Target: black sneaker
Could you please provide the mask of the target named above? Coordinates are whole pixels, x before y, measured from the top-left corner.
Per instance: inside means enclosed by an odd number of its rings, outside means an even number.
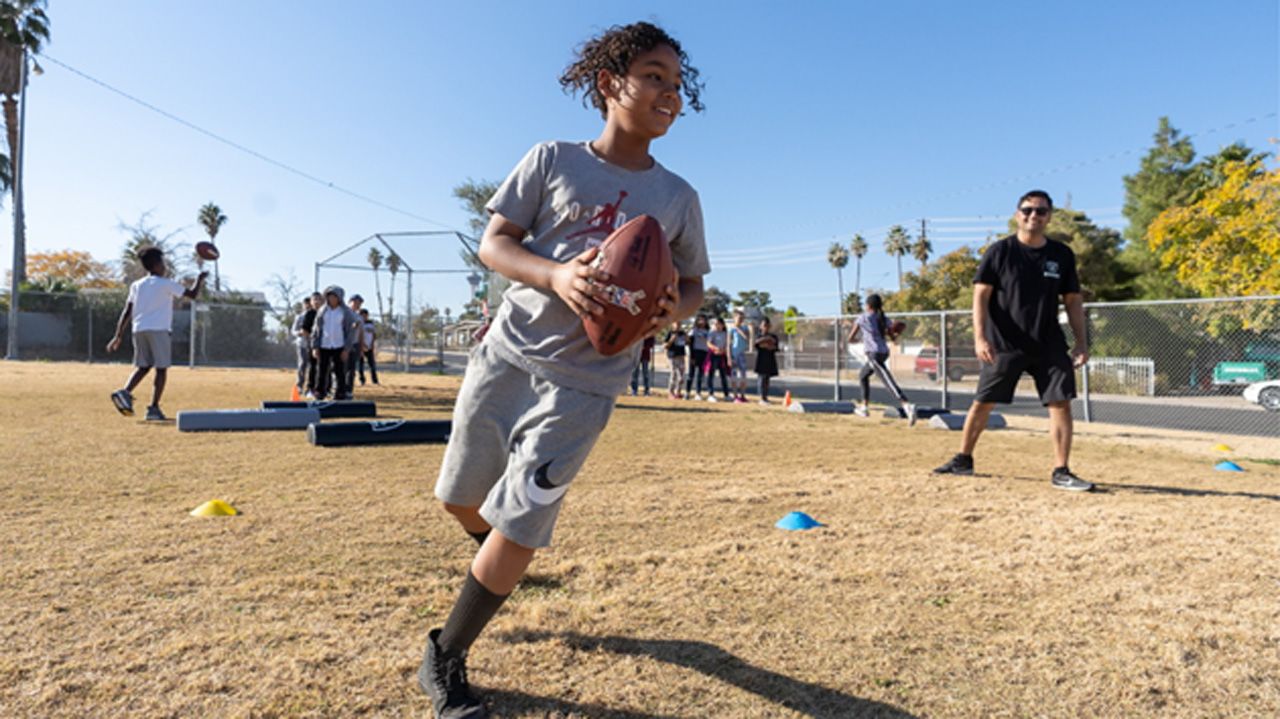
[[[957,454],[945,464],[932,470],[934,474],[947,474],[969,476],[973,474],[973,460],[971,456],[962,454]]]
[[[120,389],[111,394],[111,399],[115,408],[123,415],[131,417],[134,413],[132,396],[126,389]]]
[[[167,418],[158,406],[152,405],[147,407],[145,418],[146,421],[165,421]]]
[[[1062,490],[1080,492],[1087,492],[1095,489],[1093,484],[1076,476],[1066,467],[1058,467],[1053,472],[1051,482],[1054,487]]]
[[[442,629],[437,628],[430,631],[424,658],[418,672],[418,685],[431,698],[436,719],[486,719],[489,714],[483,703],[471,691],[466,674],[466,653],[448,654],[439,649],[437,641]]]

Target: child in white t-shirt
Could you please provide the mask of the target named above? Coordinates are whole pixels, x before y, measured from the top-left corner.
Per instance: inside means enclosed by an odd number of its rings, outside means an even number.
[[[155,369],[153,397],[146,413],[146,421],[162,421],[167,419],[160,409],[160,403],[167,379],[167,370],[171,363],[171,331],[174,297],[193,299],[199,295],[208,272],[201,272],[193,287],[189,288],[165,276],[166,268],[162,250],[153,246],[139,251],[139,259],[149,275],[131,284],[126,305],[119,319],[115,334],[107,346],[107,352],[114,352],[120,347],[126,325],[132,317],[132,337],[134,348],[134,370],[125,386],[111,394],[112,402],[120,413],[127,416],[133,415],[133,390],[151,369]]]

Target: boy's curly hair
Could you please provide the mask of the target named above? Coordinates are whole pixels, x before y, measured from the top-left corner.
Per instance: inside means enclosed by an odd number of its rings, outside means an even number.
[[[687,99],[687,103],[696,113],[705,110],[700,98],[704,85],[699,78],[699,71],[691,65],[680,44],[662,29],[648,22],[637,22],[623,26],[613,26],[600,35],[584,43],[578,48],[576,58],[562,73],[559,82],[566,93],[573,94],[582,93],[584,107],[589,103],[600,111],[602,117],[607,115],[607,104],[595,81],[600,69],[608,70],[617,77],[624,77],[635,57],[662,45],[670,46],[680,59],[681,91]]]

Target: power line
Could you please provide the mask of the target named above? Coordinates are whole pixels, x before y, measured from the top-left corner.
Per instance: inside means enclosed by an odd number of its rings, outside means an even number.
[[[38,56],[104,89],[218,142],[292,174],[370,205],[449,230],[458,231],[452,226],[381,201],[311,174],[296,167],[275,159],[188,121],[48,55],[42,53]]]

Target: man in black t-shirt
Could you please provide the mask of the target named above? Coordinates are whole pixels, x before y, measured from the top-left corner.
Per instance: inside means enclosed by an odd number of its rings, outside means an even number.
[[[1090,491],[1094,485],[1074,475],[1068,467],[1073,428],[1070,401],[1076,397],[1075,370],[1088,362],[1082,297],[1074,254],[1068,246],[1044,236],[1052,211],[1052,200],[1044,191],[1034,190],[1020,198],[1016,218],[1018,232],[991,245],[984,254],[975,277],[973,310],[976,354],[982,365],[978,389],[965,421],[961,451],[946,464],[933,470],[938,474],[972,475],[973,467],[972,452],[995,404],[1012,402],[1016,386],[1024,371],[1033,377],[1042,403],[1048,407],[1056,461],[1051,477],[1053,487],[1071,491]],[[1059,296],[1063,302],[1076,344],[1070,351],[1058,319]]]

